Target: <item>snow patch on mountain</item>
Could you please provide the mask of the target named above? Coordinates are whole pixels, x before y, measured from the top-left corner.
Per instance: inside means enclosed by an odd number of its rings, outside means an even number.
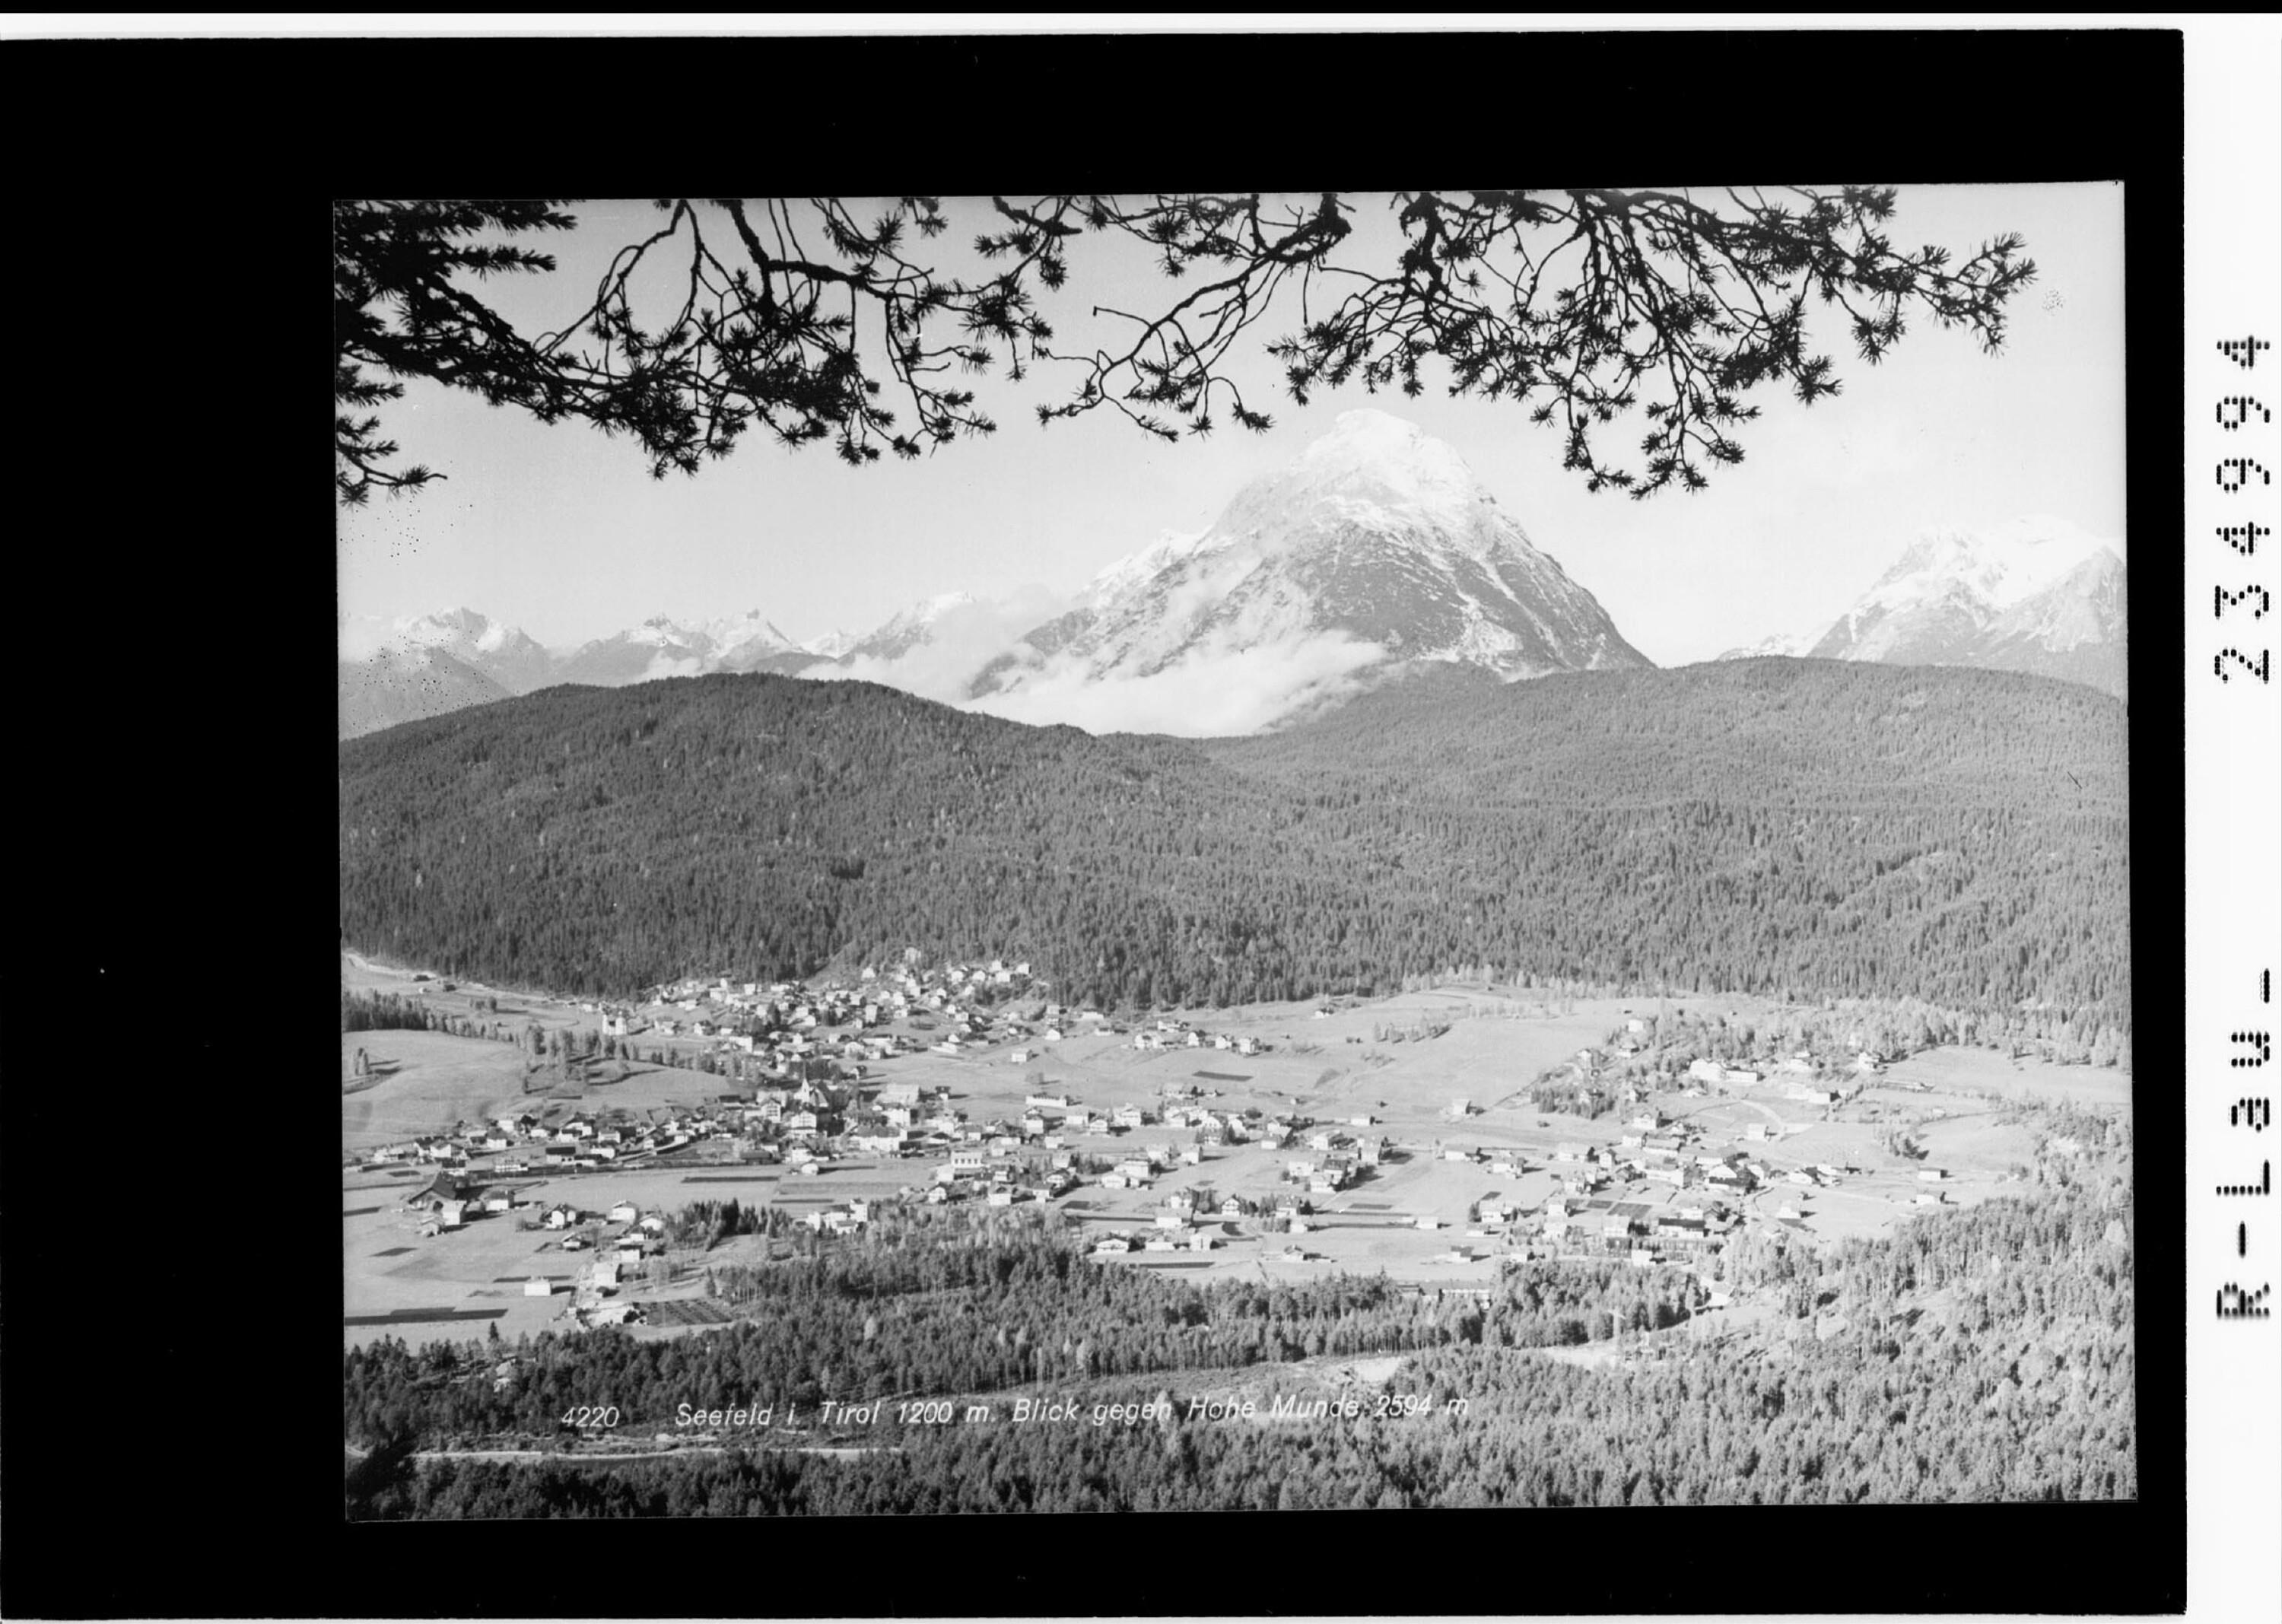
[[[1096,606],[1110,602],[1194,551],[1211,532],[1184,533],[1166,530],[1153,544],[1105,567],[1090,581],[1085,596]]]
[[[1714,657],[1719,661],[1776,656],[1789,657],[1802,657],[1816,640],[1812,636],[1778,632],[1754,643],[1728,649]]]

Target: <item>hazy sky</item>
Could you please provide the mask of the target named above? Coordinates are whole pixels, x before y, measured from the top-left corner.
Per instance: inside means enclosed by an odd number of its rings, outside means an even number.
[[[1692,496],[1673,488],[1639,502],[1561,470],[1558,431],[1530,424],[1523,406],[1340,389],[1294,407],[1257,346],[1298,324],[1287,311],[1255,329],[1248,402],[1277,420],[1265,435],[1227,425],[1208,440],[1157,444],[1110,411],[1039,427],[1030,405],[1063,397],[1070,374],[1044,367],[1019,385],[986,375],[974,386],[1001,429],[920,459],[849,469],[823,444],[788,453],[754,432],[734,455],[691,478],[651,481],[638,446],[573,423],[549,428],[467,394],[415,382],[384,416],[384,431],[449,481],[340,516],[338,554],[341,613],[395,618],[466,604],[557,647],[607,635],[658,613],[692,621],[757,609],[797,640],[836,627],[861,633],[915,601],[949,591],[1060,596],[1166,531],[1201,531],[1248,479],[1292,458],[1344,408],[1369,404],[1409,418],[1455,447],[1510,514],[1600,601],[1627,640],[1660,664],[1687,664],[1776,633],[1820,631],[1929,524],[1979,526],[2031,513],[2053,513],[2100,535],[2124,540],[2123,188],[2084,186],[1902,187],[1893,237],[1968,253],[1992,235],[2020,231],[2040,274],[2014,303],[2006,351],[1984,356],[1967,334],[1918,322],[1878,368],[1852,355],[1841,320],[1809,315],[1815,350],[1832,354],[1844,392],[1808,409],[1773,386],[1752,394],[1764,414],[1740,435],[1748,459]],[[530,331],[558,327],[586,305],[609,253],[664,221],[646,202],[578,206],[579,229],[547,241],[561,268],[486,284],[482,294]],[[1089,237],[1073,247],[1071,287],[1044,304],[1063,342],[1112,336],[1085,319],[1091,303],[1180,294],[1136,255]],[[1356,240],[1395,240],[1384,197],[1363,197]],[[983,221],[974,205],[951,201],[953,245]],[[1610,448],[1638,443],[1637,417],[1604,431]]]

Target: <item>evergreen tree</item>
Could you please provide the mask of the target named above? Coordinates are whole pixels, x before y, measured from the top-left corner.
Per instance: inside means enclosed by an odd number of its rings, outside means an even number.
[[[1590,188],[1400,193],[1373,203],[1331,193],[1281,204],[1255,194],[997,198],[949,208],[934,197],[895,198],[865,220],[842,198],[659,199],[660,227],[615,254],[591,305],[543,338],[523,334],[476,293],[486,278],[555,270],[543,243],[577,225],[558,201],[340,201],[334,206],[337,490],[345,504],[442,477],[425,468],[396,469],[376,409],[401,397],[403,377],[431,378],[553,423],[575,420],[634,439],[656,474],[695,471],[759,425],[787,447],[826,439],[851,465],[922,453],[997,428],[961,376],[1055,368],[1072,380],[1059,402],[1036,408],[1042,423],[1110,408],[1163,440],[1210,432],[1220,411],[1254,431],[1270,427],[1230,369],[1240,343],[1298,314],[1291,283],[1317,288],[1302,323],[1264,346],[1294,402],[1353,380],[1421,393],[1430,356],[1453,393],[1515,400],[1562,435],[1562,462],[1595,489],[1700,488],[1710,468],[1743,460],[1734,431],[1760,410],[1744,397],[1774,385],[1809,405],[1839,389],[1829,357],[1810,352],[1809,303],[1838,303],[1858,355],[1875,364],[1920,313],[1998,349],[2009,299],[2036,275],[2017,236],[2003,235],[1961,259],[1943,248],[1903,249],[1890,235],[1893,188],[1669,190]],[[1183,296],[1138,305],[1114,341],[1064,346],[1041,305],[1059,294],[1091,307],[1089,237],[1141,244]],[[1392,210],[1402,247],[1393,265],[1361,260],[1353,217],[1371,206]],[[1636,467],[1607,461],[1595,430],[1638,408],[1649,424]],[[981,274],[946,273],[931,245],[955,227],[982,260]],[[674,291],[638,302],[633,290],[648,276]]]

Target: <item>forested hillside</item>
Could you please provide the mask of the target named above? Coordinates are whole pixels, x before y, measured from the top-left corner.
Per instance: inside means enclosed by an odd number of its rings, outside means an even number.
[[[614,996],[695,970],[777,977],[899,953],[1027,957],[1072,1000],[1223,1003],[1393,990],[1406,975],[1463,966],[1508,976],[1828,996],[1906,995],[1972,1013],[2043,1001],[2038,1020],[2131,1025],[2124,707],[2080,686],[1997,672],[1750,659],[1673,671],[1577,673],[1507,686],[1459,671],[1431,672],[1274,736],[1203,742],[1022,727],[870,685],[724,675],[612,690],[557,688],[340,745],[342,929],[345,944],[490,981]]]

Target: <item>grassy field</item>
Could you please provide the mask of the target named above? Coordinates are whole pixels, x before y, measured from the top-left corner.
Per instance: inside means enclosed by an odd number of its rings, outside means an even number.
[[[2032,1059],[2012,1060],[1991,1049],[1948,1047],[1926,1052],[1890,1067],[1885,1076],[1896,1086],[1923,1083],[1937,1093],[1992,1091],[2010,1098],[2031,1096],[2096,1107],[2131,1106],[2131,1074],[2112,1068],[2081,1066],[2063,1067]]]
[[[384,1203],[377,1212],[344,1217],[344,1320],[437,1308],[459,1310],[505,1309],[496,1323],[504,1339],[562,1325],[574,1278],[592,1266],[594,1252],[563,1250],[563,1232],[521,1229],[522,1213],[473,1216],[464,1226],[423,1239],[417,1232],[422,1215],[398,1203]],[[734,1193],[742,1204],[763,1202],[771,1185],[686,1185],[678,1173],[618,1177],[604,1176],[529,1182],[517,1199],[568,1200],[588,1212],[604,1211],[619,1200],[633,1201],[646,1212]],[[392,1335],[415,1345],[485,1334],[485,1324],[471,1322],[398,1323],[345,1325],[345,1345]],[[666,1288],[629,1285],[619,1300],[634,1302],[696,1295],[702,1286],[694,1276]],[[757,1237],[741,1237],[702,1256],[701,1264],[757,1260],[764,1242]],[[548,1298],[525,1296],[523,1284],[533,1275],[549,1278],[556,1288]],[[407,1179],[415,1190],[426,1180]]]
[[[434,1032],[380,1030],[342,1036],[342,1141],[344,1151],[362,1151],[420,1135],[445,1132],[457,1121],[477,1122],[508,1113],[539,1112],[551,1102],[589,1110],[615,1107],[635,1110],[697,1105],[728,1091],[726,1081],[695,1071],[635,1063],[622,1081],[613,1081],[615,1063],[600,1062],[583,1088],[560,1089],[556,1074],[524,1075],[526,1059],[511,1044]],[[353,1056],[361,1048],[376,1074],[371,1079],[350,1077]]]

